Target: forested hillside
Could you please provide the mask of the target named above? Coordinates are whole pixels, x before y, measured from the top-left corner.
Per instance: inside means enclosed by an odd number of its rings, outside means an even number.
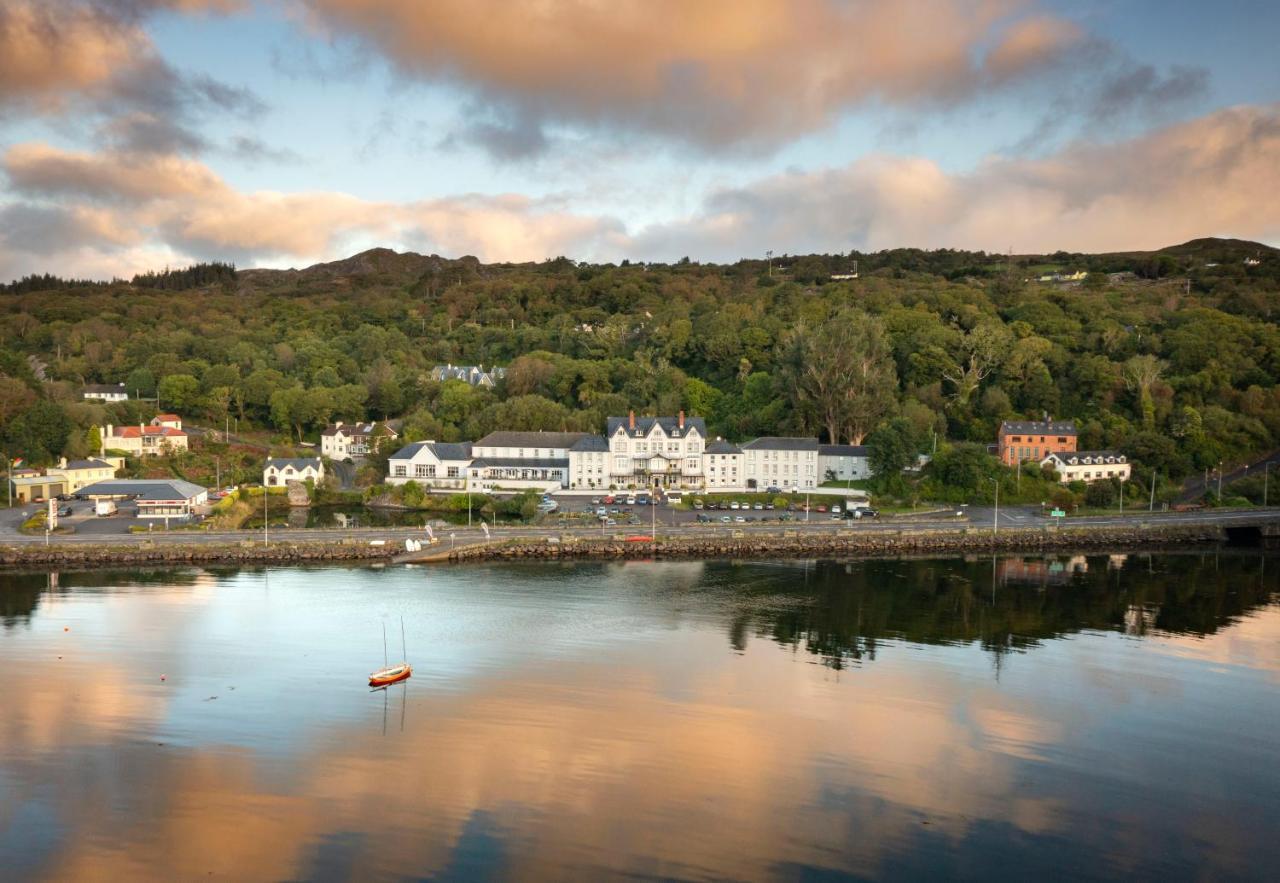
[[[102,406],[77,400],[83,383],[120,383],[197,423],[221,425],[227,416],[311,440],[328,420],[403,417],[408,438],[473,439],[495,429],[601,429],[610,414],[687,412],[705,416],[712,432],[738,441],[759,434],[809,433],[859,443],[877,430],[926,448],[935,438],[990,443],[1001,418],[1050,415],[1079,421],[1082,448],[1118,448],[1173,477],[1276,446],[1280,433],[1280,336],[1272,316],[1280,289],[1280,257],[1265,245],[1225,240],[1199,240],[1147,254],[1013,256],[903,249],[872,254],[790,257],[725,265],[585,265],[563,258],[534,265],[493,265],[377,250],[299,271],[240,270],[222,263],[93,285],[40,276],[0,292],[0,435],[7,451],[36,462],[85,452],[85,429],[97,422],[137,420],[147,405]],[[493,391],[431,381],[433,364],[508,365],[507,380]],[[1090,270],[1082,283],[1037,283],[1042,273]],[[832,281],[856,262],[859,279]]]

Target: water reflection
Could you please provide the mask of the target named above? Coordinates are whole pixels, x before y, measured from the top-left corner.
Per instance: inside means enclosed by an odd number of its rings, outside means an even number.
[[[0,877],[78,879],[509,878],[528,879],[1064,876],[1262,877],[1274,866],[1280,795],[1275,769],[1280,629],[1275,582],[1257,556],[1131,557],[1119,565],[1101,556],[1046,584],[1001,580],[999,561],[888,561],[847,564],[601,564],[437,569],[202,571],[148,575],[59,574],[56,587],[0,576],[0,598],[36,596],[0,641]],[[415,678],[388,691],[368,692],[362,678],[381,655],[380,623],[405,615]],[[990,659],[1023,649],[995,680]],[[1130,625],[1134,609],[1150,614],[1141,631]]]

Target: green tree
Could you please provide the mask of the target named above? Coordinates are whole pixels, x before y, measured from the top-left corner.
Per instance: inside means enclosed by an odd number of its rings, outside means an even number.
[[[160,401],[160,407],[178,412],[189,412],[199,402],[200,386],[199,381],[193,376],[189,374],[172,374],[163,378],[158,385],[158,394]]]

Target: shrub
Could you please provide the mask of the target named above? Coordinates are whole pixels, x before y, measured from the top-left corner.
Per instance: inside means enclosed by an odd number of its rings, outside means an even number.
[[[1105,480],[1092,482],[1085,491],[1085,502],[1091,507],[1105,508],[1114,504],[1117,498],[1116,489],[1112,481]]]

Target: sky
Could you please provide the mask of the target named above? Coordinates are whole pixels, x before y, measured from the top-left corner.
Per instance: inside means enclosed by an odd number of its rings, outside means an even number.
[[[100,279],[216,258],[245,267],[299,267],[377,246],[493,261],[537,261],[564,255],[580,260],[725,261],[775,254],[950,247],[1002,252],[1103,251],[1158,248],[1202,236],[1229,236],[1280,244],[1280,68],[1273,53],[1280,3],[1231,0],[1216,4],[1170,0],[455,0],[0,0],[0,281],[35,272]]]

